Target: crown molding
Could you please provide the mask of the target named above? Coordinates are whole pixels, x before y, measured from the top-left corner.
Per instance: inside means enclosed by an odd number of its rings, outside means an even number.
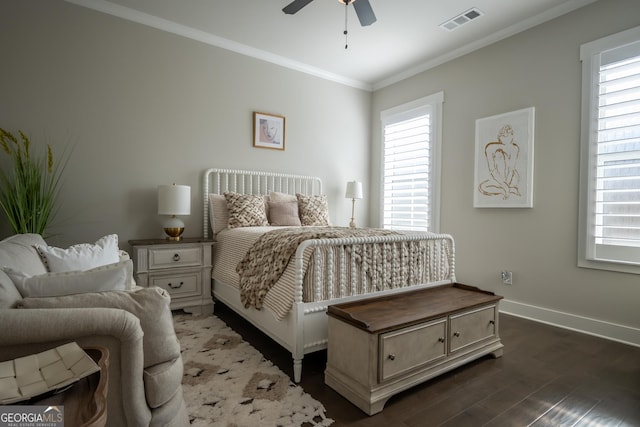
[[[371,92],[376,91],[416,75],[452,60],[514,35],[592,3],[598,0],[571,0],[490,35],[447,53],[404,70],[372,84],[349,78],[281,56],[199,30],[104,0],[64,0],[70,3],[181,36],[207,44],[317,77],[355,88]]]
[[[294,70],[348,86],[367,91],[373,90],[371,84],[349,78],[278,55],[227,39],[168,20],[161,18],[104,0],[64,0],[70,3],[124,19],[194,40],[207,44]]]
[[[524,31],[597,1],[598,0],[571,0],[525,20],[494,33],[484,38],[477,40],[462,47],[451,51],[445,54],[407,69],[375,83],[372,86],[373,92],[414,76],[437,66],[480,49]]]

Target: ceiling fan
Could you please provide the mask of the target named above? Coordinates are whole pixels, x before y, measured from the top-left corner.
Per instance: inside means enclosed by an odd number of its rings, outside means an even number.
[[[367,26],[373,24],[377,19],[368,0],[337,0],[346,6],[353,4],[357,16],[362,26]],[[294,0],[282,9],[285,14],[294,14],[314,0]]]

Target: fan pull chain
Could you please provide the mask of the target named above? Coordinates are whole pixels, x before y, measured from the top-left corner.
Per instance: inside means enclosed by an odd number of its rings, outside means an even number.
[[[348,32],[347,28],[348,20],[348,9],[349,1],[345,1],[345,28],[343,33],[345,37],[345,51],[348,47]]]

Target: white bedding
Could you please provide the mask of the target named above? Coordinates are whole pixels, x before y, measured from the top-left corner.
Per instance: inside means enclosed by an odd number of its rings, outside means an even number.
[[[283,228],[272,226],[263,226],[259,227],[247,227],[221,230],[217,235],[213,258],[214,262],[212,274],[213,279],[235,287],[239,290],[239,277],[236,271],[236,267],[253,244],[262,234],[271,230]],[[290,262],[280,280],[273,286],[264,299],[264,306],[272,310],[278,319],[283,319],[291,309],[294,301],[295,277],[295,263]]]
[[[311,259],[323,271],[321,281],[324,287],[312,290],[311,279],[305,275],[302,299],[306,302],[329,300],[338,297],[367,293],[379,290],[380,283],[387,285],[391,283],[394,288],[447,279],[450,273],[447,267],[443,272],[437,264],[438,259],[437,251],[444,250],[448,259],[448,249],[436,241],[413,242],[395,243],[397,250],[388,251],[385,260],[386,264],[378,265],[378,273],[382,270],[385,277],[371,278],[371,267],[368,274],[363,274],[359,264],[352,265],[352,269],[346,269],[344,280],[338,280],[340,262],[351,263],[351,257],[348,253],[341,262],[338,249],[333,248],[334,265],[330,268],[325,265],[327,258]],[[212,273],[213,279],[234,287],[240,292],[240,280],[235,268],[250,248],[262,234],[275,229],[288,228],[284,227],[261,226],[229,229],[223,230],[217,234],[217,242],[214,248],[214,265]],[[265,296],[263,305],[270,309],[280,321],[288,314],[292,307],[296,288],[295,262],[291,260],[281,277]],[[372,254],[370,249],[367,255],[357,251],[358,263],[365,259],[370,263],[372,258],[380,259],[383,251],[377,248]],[[407,268],[409,257],[414,258],[413,265],[425,265],[425,257],[434,264],[425,267]],[[303,262],[303,271],[307,271],[311,250],[307,250]],[[338,288],[340,283],[349,285],[348,287]],[[353,270],[354,276],[349,275]],[[325,251],[331,250],[325,247]]]

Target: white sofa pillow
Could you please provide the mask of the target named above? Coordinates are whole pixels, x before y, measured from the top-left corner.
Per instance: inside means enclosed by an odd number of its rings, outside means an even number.
[[[66,249],[42,245],[35,245],[35,248],[49,272],[59,272],[88,270],[97,267],[110,264],[117,263],[119,259],[118,237],[115,233],[101,238],[94,244],[90,244],[86,243],[74,245]]]
[[[110,264],[83,271],[74,271],[51,273],[32,276],[8,267],[1,268],[12,280],[22,297],[50,297],[92,292],[115,291],[125,291],[131,282],[133,266],[131,260],[125,260],[120,262]]]

